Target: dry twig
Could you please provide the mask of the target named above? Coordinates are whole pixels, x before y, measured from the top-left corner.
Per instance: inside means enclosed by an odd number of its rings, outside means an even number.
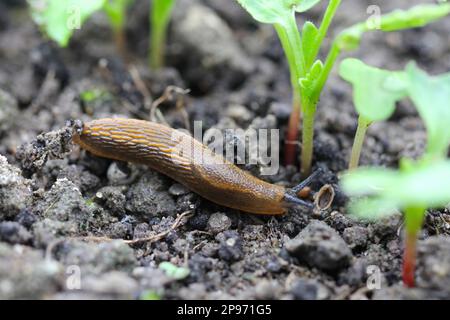
[[[179,215],[178,215],[176,219],[170,228],[164,231],[152,236],[130,240],[124,240],[122,239],[124,243],[129,244],[134,244],[146,242],[149,243],[155,242],[160,240],[167,236],[170,232],[176,229],[181,226],[184,218],[188,218],[192,215],[192,211],[186,211]],[[77,240],[95,242],[108,242],[121,239],[115,239],[107,237],[95,236],[85,236],[81,237],[73,237],[58,239],[49,244],[46,249],[45,257],[48,261],[51,257],[54,248],[59,244],[67,240]]]

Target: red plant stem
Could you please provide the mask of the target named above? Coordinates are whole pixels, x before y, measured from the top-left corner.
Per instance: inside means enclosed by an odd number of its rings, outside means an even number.
[[[286,138],[285,145],[285,165],[294,165],[296,158],[297,154],[298,136],[298,126],[300,119],[300,107],[295,107],[295,105],[290,116]]]
[[[406,232],[405,247],[403,261],[403,281],[404,285],[410,288],[414,287],[415,283],[414,284],[414,279],[416,260],[416,254],[417,234],[413,232]]]

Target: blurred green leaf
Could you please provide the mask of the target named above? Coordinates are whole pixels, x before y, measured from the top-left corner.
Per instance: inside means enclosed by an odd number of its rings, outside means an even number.
[[[412,28],[421,27],[446,16],[450,13],[450,4],[447,3],[443,4],[424,4],[415,6],[407,10],[396,10],[380,17],[378,26],[373,25],[376,20],[371,20],[354,25],[342,31],[338,36],[336,40],[337,46],[342,50],[354,50],[358,48],[362,37],[365,32],[376,30],[387,32],[395,31]]]
[[[108,92],[102,89],[96,88],[92,88],[94,89],[85,90],[81,92],[80,93],[80,97],[83,102],[88,103],[96,100],[108,95]]]
[[[385,120],[391,116],[395,109],[395,103],[407,95],[408,80],[403,72],[397,72],[384,70],[369,66],[357,59],[350,58],[344,60],[340,66],[340,76],[349,82],[353,85],[353,99],[357,111],[362,117],[371,122],[376,121]]]
[[[358,168],[350,171],[343,176],[341,181],[344,191],[350,195],[355,196],[370,195],[382,193],[398,181],[399,176],[396,170],[385,168]]]
[[[415,64],[409,64],[406,69],[409,79],[409,94],[426,126],[428,139],[427,152],[430,157],[446,157],[450,140],[450,73],[445,74],[437,77],[431,77],[421,70],[416,67]]]
[[[382,31],[389,32],[419,27],[422,27],[430,23],[440,19],[446,16],[450,13],[450,3],[437,5],[431,4],[423,4],[415,6],[408,10],[396,10],[381,17],[381,23],[380,27]]]
[[[166,24],[169,19],[169,17],[173,8],[175,1],[176,0],[151,0],[153,1],[152,10],[152,20],[157,24]]]
[[[154,290],[148,290],[143,292],[142,293],[139,297],[140,300],[161,300],[163,296]]]
[[[88,18],[95,12],[102,9],[102,8],[106,0],[28,0],[30,7],[32,19],[38,24],[48,37],[57,42],[61,47],[66,47],[74,31],[80,28],[87,18]]]
[[[349,208],[352,213],[360,217],[371,218],[376,218],[394,211],[394,208],[403,209],[410,207],[442,207],[450,203],[450,161],[422,161],[415,164],[414,168],[396,171],[391,169],[375,168],[361,168],[353,170],[347,173],[342,177],[341,184],[344,191],[350,196],[361,196],[361,199],[354,200]]]
[[[363,35],[367,30],[365,23],[360,23],[343,30],[336,38],[336,43],[339,49],[346,51],[356,50],[360,46],[360,42]]]
[[[352,201],[349,203],[348,208],[349,212],[356,218],[367,220],[377,220],[399,212],[398,207],[398,203],[382,198],[372,198],[364,197]]]
[[[181,280],[185,278],[189,275],[190,271],[188,268],[182,267],[178,267],[173,264],[169,262],[163,262],[159,264],[159,269],[163,270],[168,276],[176,280]]]
[[[120,29],[124,26],[126,19],[126,10],[129,5],[134,1],[132,0],[105,0],[104,9],[107,14],[114,29]]]

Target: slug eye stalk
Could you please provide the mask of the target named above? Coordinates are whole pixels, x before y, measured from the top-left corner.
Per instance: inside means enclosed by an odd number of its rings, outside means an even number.
[[[297,185],[289,190],[290,193],[296,194],[300,191],[307,186],[323,172],[322,168],[318,168],[317,170],[312,173],[312,174]]]
[[[294,187],[286,190],[284,197],[285,202],[306,207],[312,210],[315,206],[313,203],[300,199],[297,195],[301,190],[307,186],[321,174],[324,171],[320,168],[315,171],[308,177],[300,183]]]

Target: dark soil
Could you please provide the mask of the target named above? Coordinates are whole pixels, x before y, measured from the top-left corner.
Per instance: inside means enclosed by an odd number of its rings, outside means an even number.
[[[169,32],[167,67],[155,73],[146,66],[148,1],[134,1],[127,29],[129,60],[126,64],[117,53],[106,18],[98,13],[75,35],[67,49],[61,49],[44,39],[30,19],[23,2],[0,2],[0,299],[31,298],[67,299],[86,298],[148,298],[153,295],[165,299],[407,299],[450,298],[450,208],[429,212],[419,241],[417,289],[405,289],[401,283],[402,219],[396,216],[374,223],[357,222],[346,215],[345,200],[337,185],[339,173],[345,170],[357,122],[352,103],[350,86],[338,77],[335,70],[321,98],[317,113],[314,168],[323,168],[322,176],[311,186],[314,192],[327,182],[335,186],[336,198],[330,210],[315,215],[304,208],[292,208],[286,215],[273,217],[250,215],[213,204],[164,176],[145,167],[94,157],[70,143],[71,129],[65,124],[72,119],[87,120],[113,116],[149,119],[149,105],[171,85],[192,90],[183,102],[190,124],[202,119],[204,128],[280,128],[283,138],[290,110],[290,90],[288,69],[275,33],[270,26],[257,25],[234,1],[212,0],[179,0]],[[373,33],[365,37],[360,50],[351,54],[379,67],[399,69],[412,59],[431,74],[450,71],[450,17],[424,28],[389,34]],[[369,130],[361,160],[362,164],[396,166],[402,156],[416,157],[422,152],[426,136],[421,122],[411,105],[402,103],[390,121],[373,125]],[[366,18],[367,5],[380,4],[383,13],[422,2],[417,0],[373,1],[349,0],[344,2],[334,22],[333,35],[346,26]],[[167,122],[174,128],[186,128],[186,116],[169,101],[160,108]],[[301,180],[296,167],[281,167],[278,175],[262,178],[292,187]],[[165,261],[191,270],[187,277],[176,281],[157,266]],[[381,270],[381,290],[370,290],[366,285],[370,264]],[[313,21],[319,19],[324,6],[319,6],[306,15]],[[154,236],[165,233],[153,241],[130,243],[122,241]],[[192,212],[175,225],[178,215],[187,211]],[[248,166],[248,170],[258,176],[258,166]],[[85,92],[94,93],[94,99],[85,99]]]

